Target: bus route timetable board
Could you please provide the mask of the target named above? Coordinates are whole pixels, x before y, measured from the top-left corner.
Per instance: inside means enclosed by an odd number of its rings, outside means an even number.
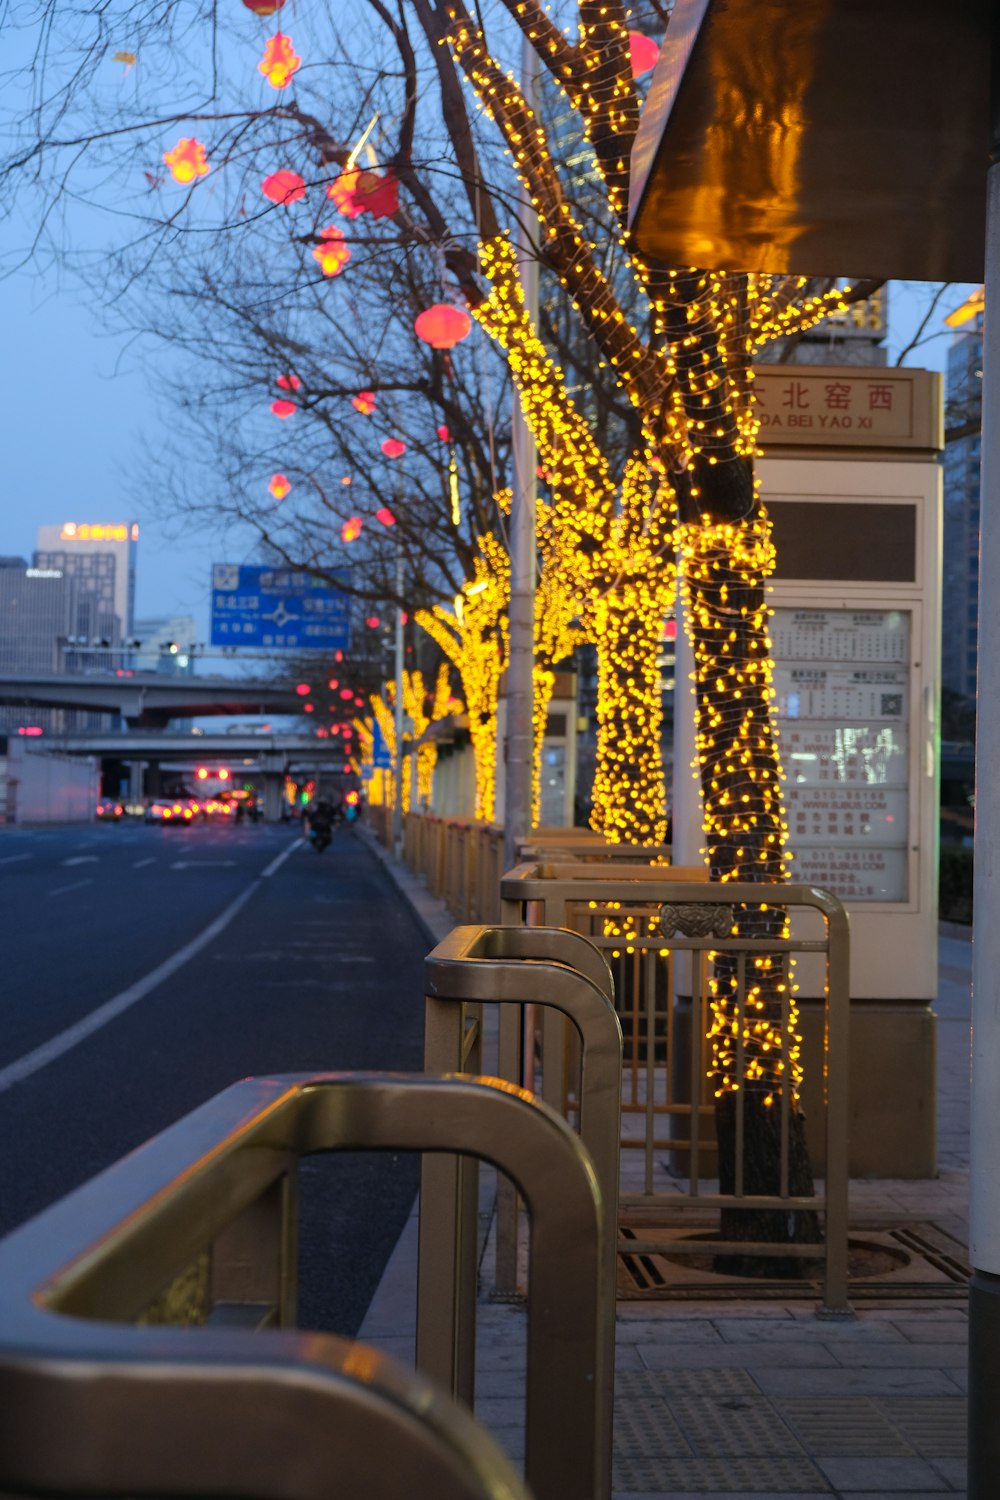
[[[807,609],[776,607],[771,621],[779,727],[794,880],[825,887],[842,899],[861,902],[903,902],[907,901],[909,777],[908,735],[909,706],[910,616],[906,610]]]

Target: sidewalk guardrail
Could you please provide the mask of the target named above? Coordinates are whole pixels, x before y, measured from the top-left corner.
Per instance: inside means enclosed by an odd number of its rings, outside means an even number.
[[[502,827],[484,822],[411,812],[404,816],[404,861],[413,872],[424,876],[429,894],[443,901],[451,916],[458,922],[496,922],[499,917],[499,882],[504,866],[504,835]]]
[[[663,866],[614,866],[536,861],[523,863],[501,878],[503,923],[569,927],[583,934],[610,958],[625,1041],[621,1209],[655,1214],[660,1226],[703,1210],[818,1211],[825,1218],[823,1308],[833,1316],[847,1311],[849,944],[847,913],[835,896],[817,887],[795,884],[708,883],[704,872]],[[747,979],[756,955],[817,955],[823,966],[823,1079],[814,1085],[822,1121],[825,1182],[814,1195],[795,1195],[789,1191],[790,1100],[785,1089],[780,1102],[780,1177],[768,1195],[744,1191],[744,1090],[736,1094],[735,1192],[718,1192],[713,1099],[707,1088],[713,961],[718,954],[735,970],[739,1031],[745,1014]],[[823,938],[733,936],[733,914],[764,905],[796,914],[800,908],[818,913],[824,924]],[[638,1265],[643,1257],[705,1255],[704,1241],[639,1233],[630,1226],[629,1238],[619,1238],[618,1252]],[[711,1243],[712,1255],[817,1256],[817,1246],[743,1244],[718,1240]],[[669,1159],[675,1175],[670,1193],[656,1190],[657,1160]],[[640,1183],[634,1183],[629,1158],[642,1153]],[[784,1023],[791,994],[786,992]]]
[[[621,1096],[622,1040],[608,964],[592,943],[572,931],[547,928],[464,926],[454,929],[425,959],[425,1071],[479,1071],[482,1066],[482,1004],[497,1003],[501,1008],[501,1074],[521,1076],[522,1006],[539,1006],[544,1016],[569,1021],[578,1033],[580,1051],[579,1132],[593,1165],[606,1215],[605,1277],[602,1304],[605,1358],[603,1375],[604,1461],[609,1492],[611,1476],[611,1415],[613,1402],[617,1199]],[[474,1336],[477,1276],[478,1163],[425,1157],[422,1168],[419,1239],[417,1365],[472,1407],[474,1397]]]
[[[517,1500],[521,1485],[491,1440],[435,1386],[361,1344],[281,1327],[253,1333],[221,1323],[285,1323],[294,1315],[296,1161],[304,1154],[344,1149],[464,1152],[490,1160],[516,1181],[532,1212],[526,1415],[526,1479],[536,1500],[605,1500],[597,1436],[605,1419],[600,1377],[605,1361],[599,1306],[604,1284],[602,1207],[587,1154],[565,1121],[528,1093],[483,1078],[314,1073],[245,1080],[222,1093],[0,1242],[0,1488],[5,1492],[116,1495],[255,1495],[261,1500],[319,1500],[335,1489],[389,1500],[405,1473],[407,1489],[453,1500]],[[205,1327],[126,1326],[207,1249],[216,1315]]]

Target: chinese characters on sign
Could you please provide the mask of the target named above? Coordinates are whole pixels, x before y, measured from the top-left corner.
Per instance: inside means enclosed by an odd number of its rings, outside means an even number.
[[[761,438],[766,447],[769,436],[774,442],[799,441],[826,444],[832,442],[908,442],[914,438],[914,387],[905,372],[869,368],[863,376],[832,370],[811,370],[805,365],[790,372],[789,368],[757,369],[754,387],[761,424]]]
[[[787,776],[785,786],[795,880],[822,885],[843,899],[859,901],[903,901],[907,900],[908,782],[909,615],[902,611],[815,610],[778,608],[772,620],[781,759]]]
[[[212,645],[256,648],[345,650],[349,648],[349,596],[333,583],[305,572],[269,567],[215,564],[212,571],[211,639]],[[347,583],[347,573],[338,574],[338,582]]]

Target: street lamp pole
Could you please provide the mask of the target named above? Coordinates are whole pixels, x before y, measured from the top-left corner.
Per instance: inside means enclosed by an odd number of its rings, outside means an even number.
[[[537,450],[534,438],[515,398],[512,431],[513,483],[510,525],[509,659],[506,672],[506,758],[504,782],[504,856],[507,869],[515,864],[517,844],[530,832],[532,816],[534,670],[534,631],[536,542]],[[538,317],[538,265],[535,248],[538,232],[538,219],[525,195],[520,204],[516,240],[526,310],[534,323]],[[527,36],[522,46],[522,89],[529,108],[537,108],[538,60]]]
[[[1000,927],[996,921],[1000,888],[1000,653],[993,651],[995,610],[1000,596],[1000,31],[993,39],[986,233],[982,411],[976,771],[976,809],[974,843],[974,938],[972,954],[972,1057],[970,1131],[970,1212],[969,1371],[968,1500],[993,1500],[1000,1471],[1000,1425],[997,1421],[997,1403],[1000,1398],[1000,1029]]]

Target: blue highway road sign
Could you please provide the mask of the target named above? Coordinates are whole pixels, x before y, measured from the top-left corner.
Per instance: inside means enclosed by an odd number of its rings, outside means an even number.
[[[392,770],[393,766],[392,756],[389,748],[382,734],[380,727],[376,720],[372,727],[373,743],[372,747],[373,765],[377,768]]]
[[[290,649],[348,650],[350,645],[349,614],[350,598],[337,584],[316,578],[307,572],[278,567],[213,564],[212,571],[211,642],[212,646]],[[347,583],[350,577],[345,571],[337,576],[339,583]]]

